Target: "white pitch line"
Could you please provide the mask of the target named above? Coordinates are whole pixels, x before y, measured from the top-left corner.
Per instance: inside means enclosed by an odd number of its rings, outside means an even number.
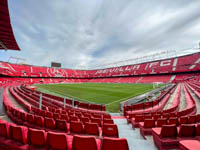
[[[134,93],[133,95],[132,95],[128,97],[117,100],[107,104],[105,104],[106,106],[120,101],[124,99],[125,100],[134,96]],[[141,94],[143,94],[143,92],[140,93],[139,93],[136,95],[135,96],[137,96]],[[145,92],[144,90],[144,94],[145,93],[150,90],[146,90]]]
[[[50,90],[45,89],[46,91],[53,94],[53,93],[63,97],[65,97],[65,96],[69,98],[75,98],[82,101],[90,102],[91,103],[95,103],[93,102],[85,99],[81,99],[75,96],[73,96],[69,94],[63,94],[63,95],[56,92],[48,91]]]

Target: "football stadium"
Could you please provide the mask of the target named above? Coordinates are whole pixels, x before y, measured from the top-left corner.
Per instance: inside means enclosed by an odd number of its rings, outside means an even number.
[[[158,0],[152,1],[127,0],[121,1],[89,0],[85,1],[77,0],[61,0],[57,1],[51,0],[22,0],[18,1],[6,0],[0,0],[0,150],[200,150],[200,37],[200,15],[199,11],[200,1],[189,1],[181,0],[173,1],[167,0],[162,2]]]

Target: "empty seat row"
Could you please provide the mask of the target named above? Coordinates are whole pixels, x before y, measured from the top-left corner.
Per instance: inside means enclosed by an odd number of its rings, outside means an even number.
[[[179,127],[177,127],[174,125],[163,125],[162,128],[154,128],[153,127],[152,132],[154,143],[159,149],[175,149],[179,148],[179,141],[187,139],[188,140],[193,140],[195,139],[200,140],[200,124],[195,125],[193,124],[184,124]]]
[[[163,102],[168,100],[170,93],[170,91],[174,89],[175,86],[172,86],[167,89],[162,91],[161,95],[155,100],[150,102],[140,103],[142,104],[136,104],[129,106],[124,105],[123,109],[124,115],[125,116],[126,116],[133,113],[134,114],[140,114],[144,112],[144,111],[146,112],[150,112],[158,110],[159,107],[154,107],[159,105],[157,104],[159,104],[161,108],[162,105],[160,105]]]
[[[158,122],[156,123],[158,124],[154,123],[159,127],[160,126],[160,122],[166,122],[163,120],[169,120],[165,123],[168,124],[174,124],[178,125],[185,124],[191,124],[200,122],[200,114],[196,115],[185,116],[179,117],[174,117],[177,115],[172,115],[173,114],[174,114],[173,112],[171,115],[170,115],[166,114],[162,115],[163,116],[159,115],[154,115],[153,117],[150,115],[142,116],[144,115],[136,115],[134,119],[133,117],[131,120],[132,126],[134,128],[139,127],[139,122],[144,122],[144,120],[148,119],[152,119]]]
[[[102,136],[105,136],[118,137],[118,129],[116,125],[114,124],[106,124],[106,123],[102,125],[102,129],[99,125],[98,122],[86,122],[82,123],[81,121],[77,120],[72,121],[69,123],[68,124],[66,120],[61,120],[59,119],[55,120],[52,118],[50,118],[38,116],[31,114],[19,111],[13,111],[15,110],[11,111],[16,113],[9,113],[9,110],[7,113],[10,118],[19,124],[34,128],[43,129],[50,131],[52,130],[56,131],[60,131],[65,132],[71,134],[75,134],[73,133],[80,134],[88,134],[93,135],[100,136],[102,131]]]
[[[103,113],[101,112],[102,113],[98,112],[91,112],[87,111],[88,114],[92,114],[89,116],[92,116],[100,118],[100,119],[105,118],[111,119],[111,116],[108,114],[104,112]],[[62,112],[63,107],[62,105],[62,109],[55,109],[59,106],[56,106],[56,108],[48,107],[49,111],[55,113],[59,113],[66,114],[66,110],[63,110]],[[45,115],[44,111],[42,114],[42,111],[35,108],[32,108],[32,111],[39,113],[37,114],[41,114]],[[83,110],[81,111],[82,110],[77,110],[77,112],[81,113],[84,112]],[[75,109],[76,110],[76,108],[72,108],[70,109]],[[38,100],[39,102],[39,98],[38,96]],[[46,103],[45,105],[47,106]],[[51,104],[52,106],[52,103]]]
[[[88,150],[109,150],[115,148],[113,149],[124,150],[128,150],[128,144],[126,140],[127,139],[119,138],[110,138],[106,137],[101,140],[96,138],[92,136],[83,136],[73,135],[75,136],[68,135],[64,133],[59,133],[48,131],[50,132],[45,132],[44,130],[40,130],[36,129],[28,128],[24,126],[18,126],[14,124],[6,122],[1,120],[0,123],[0,148],[3,149],[7,149],[26,150],[30,149],[34,150],[39,149],[57,149],[62,150],[66,149],[81,150],[86,148]]]

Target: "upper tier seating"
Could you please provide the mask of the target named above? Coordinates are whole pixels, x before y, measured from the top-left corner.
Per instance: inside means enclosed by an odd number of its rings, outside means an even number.
[[[20,77],[18,76],[29,77],[64,77],[77,78],[79,79],[84,78],[91,79],[97,77],[107,77],[128,76],[126,77],[133,75],[148,75],[157,74],[172,73],[183,72],[194,71],[198,71],[199,65],[200,65],[199,61],[200,55],[199,53],[189,55],[163,60],[156,61],[152,62],[147,62],[145,63],[132,65],[119,67],[103,69],[99,70],[76,70],[66,69],[54,68],[42,67],[25,65],[9,64],[11,63],[1,62],[0,65],[0,74],[11,76]],[[141,79],[144,80],[140,82],[154,82],[152,81],[161,82],[168,82],[171,76],[167,76],[163,78],[162,77],[155,79],[157,78],[151,78]],[[107,78],[104,82],[119,82],[125,80],[130,83],[130,79],[126,78],[121,79],[115,78]],[[95,79],[94,81],[91,82],[95,82]],[[137,82],[136,79],[135,82]]]

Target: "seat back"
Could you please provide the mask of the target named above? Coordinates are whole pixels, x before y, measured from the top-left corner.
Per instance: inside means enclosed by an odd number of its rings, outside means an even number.
[[[162,127],[163,125],[167,125],[167,118],[159,118],[156,123],[157,128],[158,127]]]
[[[56,113],[54,113],[53,116],[54,119],[56,120],[61,118],[60,114]]]
[[[73,138],[72,145],[72,150],[83,150],[85,148],[88,150],[95,150],[99,149],[97,147],[96,139],[94,137],[86,136],[79,136],[75,135]]]
[[[67,125],[66,120],[58,120],[60,119],[56,120],[56,128],[63,131],[67,131]]]
[[[55,129],[56,125],[55,127],[55,120],[52,118],[45,118],[45,127],[51,129]]]
[[[103,127],[102,136],[113,137],[117,137],[118,139],[119,135],[118,133],[118,129],[117,125],[113,124],[104,124]]]
[[[69,119],[68,115],[64,114],[62,114],[61,117],[62,121],[63,120],[69,121]]]
[[[188,117],[186,116],[182,116],[184,117],[180,117],[179,120],[179,125],[186,124],[188,123]]]
[[[46,132],[44,130],[40,130],[29,128],[28,133],[28,141],[29,145],[32,145],[37,147],[41,147],[45,146],[46,142]]]
[[[44,118],[41,116],[35,116],[35,121],[36,125],[43,127],[44,127]]]
[[[153,117],[154,120],[157,120],[161,118],[161,115],[159,114],[154,114]]]
[[[176,113],[171,113],[170,112],[169,117],[172,118],[176,117]]]
[[[116,150],[129,150],[129,148],[127,140],[124,138],[112,138],[104,137],[102,143],[101,150],[113,150],[111,149]]]
[[[91,118],[91,122],[93,123],[97,123],[99,126],[100,128],[101,126],[101,119],[97,118]]]
[[[70,122],[73,121],[78,122],[79,120],[80,119],[76,116],[69,116],[70,118]]]
[[[103,123],[110,124],[114,124],[114,121],[111,119],[105,119],[104,118]]]
[[[191,124],[196,123],[196,115],[192,115],[188,117],[188,124]]]
[[[80,134],[84,133],[84,128],[82,122],[71,121],[70,124],[70,132],[75,133],[79,133]]]
[[[0,122],[0,136],[3,137],[8,138],[9,136],[9,126],[7,122]]]
[[[164,138],[173,138],[177,136],[177,129],[176,125],[163,125],[161,131],[161,137]]]
[[[143,119],[144,117],[144,121],[146,119],[152,119],[152,116],[150,115],[144,115]]]
[[[27,113],[26,112],[22,112],[22,114],[21,118],[23,121],[27,121]]]
[[[182,125],[181,125],[178,135],[180,137],[194,137],[195,135],[196,129],[195,125],[191,124],[184,124]]]
[[[143,120],[143,115],[136,115],[135,118],[135,122],[142,122]]]
[[[169,118],[169,114],[167,113],[165,114],[164,115],[163,113],[162,118],[167,118],[168,119]]]
[[[112,118],[110,114],[103,114],[103,119],[111,119]]]
[[[35,120],[35,118],[33,114],[27,114],[27,121],[32,124],[34,124]]]
[[[67,150],[68,147],[67,142],[67,138],[66,134],[62,133],[48,132],[47,135],[47,142],[50,148],[55,149]]]
[[[28,129],[25,127],[21,126],[17,126],[13,124],[11,124],[9,129],[10,131],[10,138],[14,140],[23,144],[27,144],[27,133]]]
[[[53,118],[53,113],[48,111],[46,114],[46,117],[51,118]]]
[[[85,130],[86,134],[94,135],[99,136],[99,127],[97,123],[85,123]]]
[[[174,125],[172,124],[177,125],[178,125],[178,118],[174,117],[175,118],[170,118],[168,122],[169,125]]]
[[[87,123],[85,122],[90,122],[90,119],[87,117],[81,117],[80,119],[83,124]]]
[[[144,122],[144,128],[151,128],[155,127],[155,120],[153,119],[145,119]]]

